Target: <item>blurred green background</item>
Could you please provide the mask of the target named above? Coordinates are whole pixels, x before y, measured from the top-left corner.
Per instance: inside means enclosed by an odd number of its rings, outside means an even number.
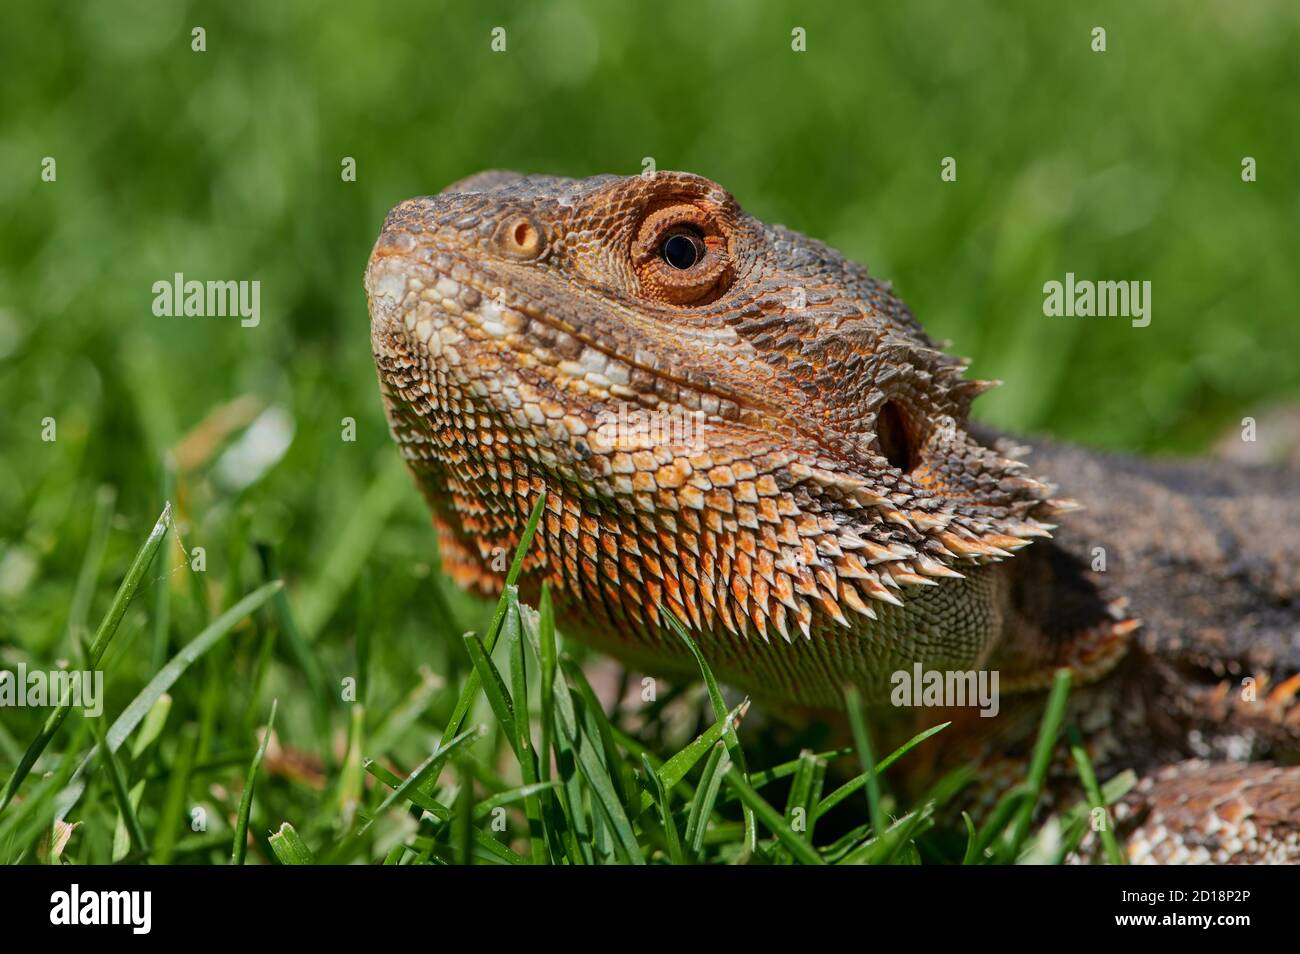
[[[97,618],[116,578],[168,495],[177,501],[183,543],[208,549],[208,612],[230,604],[260,579],[248,540],[269,541],[290,584],[290,600],[332,675],[356,664],[355,633],[374,633],[371,703],[391,705],[423,663],[454,675],[458,655],[426,639],[430,618],[482,614],[437,582],[429,521],[387,438],[370,355],[361,270],[388,207],[485,167],[564,174],[639,173],[643,158],[720,180],[750,212],[825,240],[893,282],[929,330],[975,360],[972,373],[1009,382],[977,405],[986,421],[1111,448],[1147,452],[1200,451],[1226,428],[1300,394],[1297,323],[1300,294],[1300,6],[1292,2],[998,3],[969,0],[816,4],[712,0],[542,0],[526,3],[111,2],[54,4],[9,0],[0,31],[0,640],[1,664],[66,655],[73,632]],[[1042,284],[1070,271],[1082,278],[1151,281],[1153,322],[1044,318]],[[235,319],[154,317],[152,284],[179,271],[189,278],[261,281],[261,326],[245,330]],[[113,652],[145,665],[202,623],[185,601],[157,637],[137,606]],[[72,596],[94,539],[95,488],[110,484],[104,582],[89,596]],[[0,725],[0,754],[12,755],[26,731]],[[940,181],[942,157],[957,158],[957,182]],[[167,567],[173,587],[189,587],[173,552]],[[1258,182],[1242,183],[1242,157],[1258,160]],[[272,686],[300,678],[289,664],[272,670]],[[1107,29],[1107,52],[1092,52],[1092,27]],[[190,50],[194,26],[206,29],[206,53]],[[793,27],[806,29],[807,52],[791,51]],[[57,181],[41,181],[43,157],[57,160]],[[357,181],[341,181],[342,158],[356,159]],[[58,441],[41,441],[42,419],[53,417]],[[489,48],[496,26],[506,28],[507,51]],[[341,440],[341,420],[356,419],[356,442]],[[171,484],[160,465],[168,451],[176,463]],[[230,666],[254,665],[236,644]]]

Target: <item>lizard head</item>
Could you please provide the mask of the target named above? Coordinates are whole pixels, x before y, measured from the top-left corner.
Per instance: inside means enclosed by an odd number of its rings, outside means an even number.
[[[722,508],[717,528],[786,522],[777,557],[805,592],[838,601],[840,582],[815,578],[822,563],[846,578],[871,581],[871,593],[956,575],[955,564],[997,561],[1049,529],[1050,487],[1021,473],[1023,465],[967,432],[969,404],[990,383],[964,379],[965,363],[941,351],[890,288],[824,244],[747,215],[724,188],[700,176],[674,172],[580,180],[489,172],[456,183],[439,195],[405,201],[390,211],[367,268],[373,344],[392,429],[409,456],[437,462],[456,510],[481,515],[497,507],[483,492],[527,471],[566,484],[576,496],[677,525],[677,511]],[[655,415],[688,424],[684,431],[645,425]],[[780,500],[766,509],[764,487]]]

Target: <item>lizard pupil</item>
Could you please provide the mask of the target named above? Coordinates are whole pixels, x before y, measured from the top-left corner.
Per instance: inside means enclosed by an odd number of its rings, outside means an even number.
[[[689,269],[697,263],[701,256],[701,251],[696,241],[686,234],[678,233],[670,236],[664,241],[661,247],[661,253],[664,260],[675,269],[684,270]]]

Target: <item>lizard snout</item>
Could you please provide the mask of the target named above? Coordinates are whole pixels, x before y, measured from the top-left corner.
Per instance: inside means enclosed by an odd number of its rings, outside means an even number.
[[[407,267],[395,242],[385,242],[385,236],[381,235],[366,269],[364,283],[368,298],[371,323],[374,330],[393,327],[401,322],[400,309],[408,290]]]

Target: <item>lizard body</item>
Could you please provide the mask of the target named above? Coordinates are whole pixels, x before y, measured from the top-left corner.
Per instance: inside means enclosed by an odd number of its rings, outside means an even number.
[[[1152,467],[1044,444],[1024,449],[968,424],[969,404],[992,383],[963,378],[964,365],[931,340],[891,289],[820,242],[749,217],[720,185],[685,173],[575,180],[493,172],[396,206],[385,223],[366,272],[373,348],[390,427],[436,519],[444,567],[462,587],[494,594],[538,494],[547,504],[520,582],[526,596],[549,580],[566,632],[650,672],[691,672],[691,658],[660,617],[670,611],[687,626],[721,679],[777,703],[834,707],[850,682],[875,704],[886,703],[892,674],[919,663],[927,670],[997,669],[1006,690],[1033,701],[1058,667],[1069,666],[1084,685],[1075,709],[1115,713],[1089,737],[1102,765],[1156,770],[1192,756],[1294,758],[1300,752],[1295,697],[1298,541],[1281,528],[1300,514],[1294,479],[1270,471]],[[1009,753],[1023,744],[1033,720],[1007,717],[959,736],[959,750]],[[1300,775],[1241,764],[1243,783],[1267,770],[1276,805],[1300,806]],[[1261,857],[1300,852],[1300,818],[1272,822]],[[1236,706],[1224,680],[1254,676],[1267,704]],[[1106,546],[1113,567],[1097,574],[1089,554]],[[1178,783],[1164,780],[1160,798],[1177,797]],[[1067,483],[1063,496],[1039,472]]]

